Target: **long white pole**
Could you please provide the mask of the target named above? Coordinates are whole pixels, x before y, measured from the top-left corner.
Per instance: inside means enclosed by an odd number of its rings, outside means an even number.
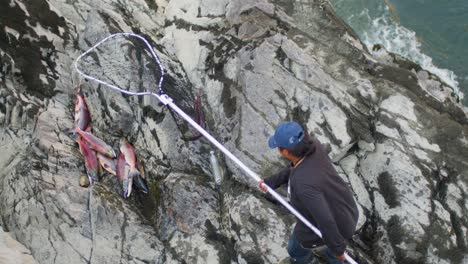
[[[159,95],[152,93],[152,95],[156,97],[164,104],[168,106],[176,112],[199,132],[214,145],[233,161],[246,173],[258,183],[262,179],[249,168],[233,154],[227,149],[196,122],[174,103],[172,99],[165,94]],[[318,229],[313,225],[293,207],[280,195],[275,191],[267,185],[265,183],[268,192],[298,218],[308,227],[312,230],[322,239],[322,235],[319,229]],[[346,252],[345,257],[348,262],[352,264],[357,264]]]

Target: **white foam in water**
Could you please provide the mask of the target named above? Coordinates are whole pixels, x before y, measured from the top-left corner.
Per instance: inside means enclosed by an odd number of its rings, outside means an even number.
[[[407,58],[417,63],[426,70],[438,76],[443,81],[452,87],[460,98],[463,99],[463,94],[459,89],[459,84],[453,71],[439,68],[433,64],[432,58],[428,56],[421,51],[421,44],[418,40],[415,32],[404,27],[392,21],[390,16],[390,12],[387,7],[384,14],[378,18],[372,19],[369,14],[369,10],[365,9],[357,17],[355,16],[350,17],[350,21],[358,17],[367,16],[365,20],[370,21],[370,27],[362,33],[362,40],[371,51],[374,44],[381,44],[390,52],[398,54]]]

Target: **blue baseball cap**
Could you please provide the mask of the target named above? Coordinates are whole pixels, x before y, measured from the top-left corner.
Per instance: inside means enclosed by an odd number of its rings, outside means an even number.
[[[304,132],[302,127],[298,123],[294,122],[286,121],[277,126],[274,135],[270,137],[268,143],[270,148],[275,148],[279,147],[286,148],[290,148],[295,146],[303,140],[304,136]]]

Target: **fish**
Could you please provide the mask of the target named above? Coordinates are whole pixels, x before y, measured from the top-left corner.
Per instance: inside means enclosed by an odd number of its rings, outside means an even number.
[[[130,195],[132,191],[133,178],[130,177],[130,167],[126,161],[125,160],[125,156],[120,152],[117,158],[116,167],[116,175],[118,179],[122,186],[123,192],[123,197],[127,199]]]
[[[126,161],[125,163],[125,158],[122,153],[119,153],[119,154],[116,161],[116,175],[119,181],[122,181],[124,176]]]
[[[136,176],[134,180],[136,187],[144,193],[149,193],[149,189],[146,183],[146,173],[145,171],[143,162],[139,159],[138,158],[136,164],[139,175]]]
[[[149,192],[149,189],[147,185],[142,176],[143,175],[138,174],[134,176],[133,180],[135,183],[136,187],[144,193],[146,193],[145,194]]]
[[[202,91],[200,88],[198,91],[197,97],[194,103],[194,109],[196,113],[196,122],[203,128],[205,128],[206,121],[205,120],[205,115],[202,106]]]
[[[75,128],[75,132],[80,136],[88,143],[91,148],[100,153],[107,156],[108,157],[113,158],[117,157],[112,147],[107,144],[102,140],[99,138],[95,136],[90,132],[88,132],[84,131],[79,128]]]
[[[120,141],[120,152],[124,155],[125,159],[125,160],[130,167],[130,177],[132,178],[137,175],[141,175],[137,169],[137,164],[135,152],[133,146],[128,142],[126,138],[122,138]]]
[[[97,157],[100,164],[104,169],[113,175],[116,175],[116,168],[115,161],[112,159],[100,153],[97,153]]]
[[[200,89],[199,88],[197,96],[194,102],[195,120],[195,122],[203,128],[205,128],[206,125],[205,116],[202,106],[202,90]],[[194,141],[202,137],[202,135],[199,131],[195,130],[190,136],[183,136],[184,140],[189,141]]]
[[[93,185],[94,183],[99,181],[98,176],[98,163],[97,159],[96,152],[90,148],[86,141],[85,141],[80,137],[76,140],[79,145],[79,149],[85,160],[85,165],[90,184]]]
[[[137,159],[137,165],[136,165],[138,170],[140,173],[141,177],[145,180],[146,180],[146,173],[144,167],[144,163],[139,159]]]
[[[82,130],[85,130],[88,125],[90,121],[90,114],[85,100],[83,96],[80,91],[79,87],[77,90],[75,105],[74,110],[74,124],[75,128],[78,128]]]
[[[222,172],[222,170],[217,157],[214,151],[210,151],[210,161],[212,169],[212,171],[215,183],[217,186],[221,185],[223,177]]]

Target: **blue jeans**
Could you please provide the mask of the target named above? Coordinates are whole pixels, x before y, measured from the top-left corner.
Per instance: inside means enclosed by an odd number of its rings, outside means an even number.
[[[287,249],[291,259],[291,263],[304,264],[312,263],[311,262],[313,258],[314,258],[310,249],[304,248],[301,244],[296,237],[295,233],[293,232],[290,237],[289,241],[288,242],[288,247]]]
[[[298,240],[294,232],[293,231],[288,242],[288,247],[287,249],[291,259],[291,263],[303,264],[307,264],[311,263],[314,258],[313,254],[310,248],[304,248]],[[343,264],[344,262],[336,258],[331,251],[327,248],[325,255],[326,260],[328,264]]]

